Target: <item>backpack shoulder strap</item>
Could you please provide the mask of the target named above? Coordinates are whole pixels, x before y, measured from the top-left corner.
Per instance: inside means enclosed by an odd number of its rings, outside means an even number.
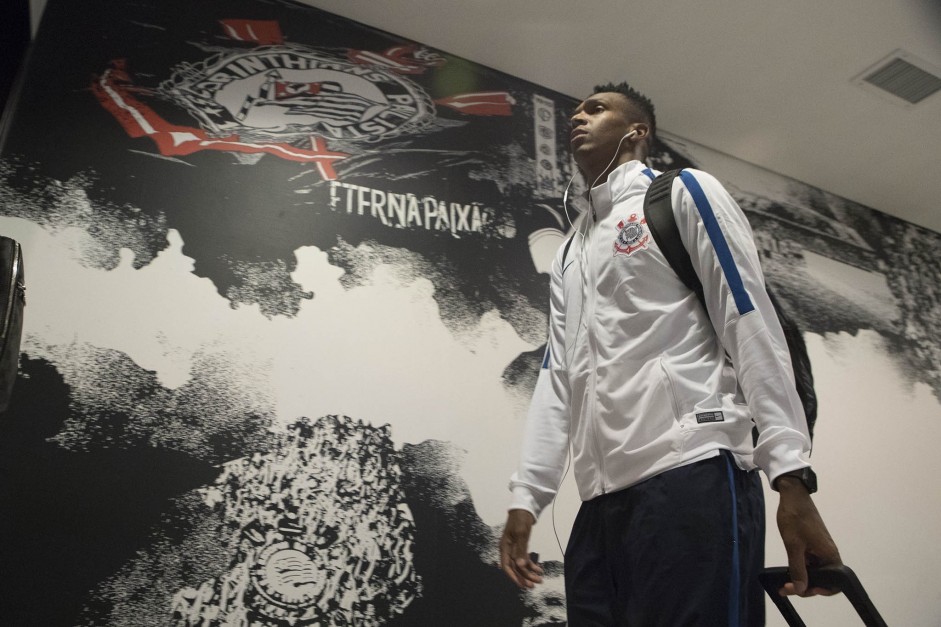
[[[645,218],[649,231],[674,271],[684,284],[697,295],[704,308],[705,302],[702,284],[695,272],[688,252],[681,240],[672,205],[672,188],[674,179],[680,174],[681,170],[672,170],[662,174],[653,181],[645,195],[644,204]],[[790,354],[797,392],[802,402],[809,433],[812,439],[818,405],[809,358],[805,343],[799,329],[783,308],[770,288],[765,287],[783,331]],[[757,431],[753,431],[753,437],[757,438]]]
[[[682,170],[674,169],[661,174],[652,182],[645,195],[644,204],[644,214],[648,229],[672,268],[683,283],[695,293],[705,309],[705,301],[702,284],[695,272],[689,254],[682,241],[673,211],[672,202],[672,189],[674,180]]]

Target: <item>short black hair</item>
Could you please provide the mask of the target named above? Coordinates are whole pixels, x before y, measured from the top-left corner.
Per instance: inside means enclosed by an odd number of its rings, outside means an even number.
[[[649,98],[632,87],[627,83],[623,81],[617,84],[609,83],[595,86],[593,94],[605,92],[612,92],[621,94],[626,97],[631,104],[646,118],[650,128],[650,135],[652,139],[656,134],[656,117],[653,103]]]

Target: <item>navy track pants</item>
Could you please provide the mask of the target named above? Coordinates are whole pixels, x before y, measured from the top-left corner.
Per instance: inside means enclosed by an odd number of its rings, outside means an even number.
[[[737,467],[730,454],[724,451],[716,457],[668,471],[629,488],[603,495],[581,504],[565,554],[565,585],[569,627],[757,627],[765,624],[764,594],[757,577],[763,565],[765,530],[763,489],[757,471],[745,472]]]

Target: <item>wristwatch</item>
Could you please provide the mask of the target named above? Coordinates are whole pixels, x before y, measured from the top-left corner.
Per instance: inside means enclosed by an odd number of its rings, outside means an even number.
[[[792,477],[796,478],[803,483],[809,494],[814,494],[817,490],[817,477],[814,471],[809,467],[805,467],[800,469],[784,473],[778,476],[775,480],[775,485],[781,477]],[[777,490],[776,484],[773,488]]]

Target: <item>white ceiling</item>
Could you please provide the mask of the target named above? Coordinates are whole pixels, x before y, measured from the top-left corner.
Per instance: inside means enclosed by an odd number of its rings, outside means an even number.
[[[308,4],[496,69],[574,97],[585,97],[598,82],[627,80],[654,100],[661,129],[941,233],[941,91],[912,107],[891,96],[872,93],[853,84],[850,80],[894,51],[902,50],[941,70],[941,0],[653,0],[645,3],[617,0],[299,0]],[[29,0],[34,18],[40,14],[46,0]]]
[[[476,62],[575,97],[584,97],[600,82],[627,80],[656,103],[659,128],[941,233],[941,91],[911,107],[889,95],[874,94],[853,84],[851,79],[899,48],[941,69],[941,2],[930,0],[743,0],[633,2],[622,0],[302,0],[311,5]]]

